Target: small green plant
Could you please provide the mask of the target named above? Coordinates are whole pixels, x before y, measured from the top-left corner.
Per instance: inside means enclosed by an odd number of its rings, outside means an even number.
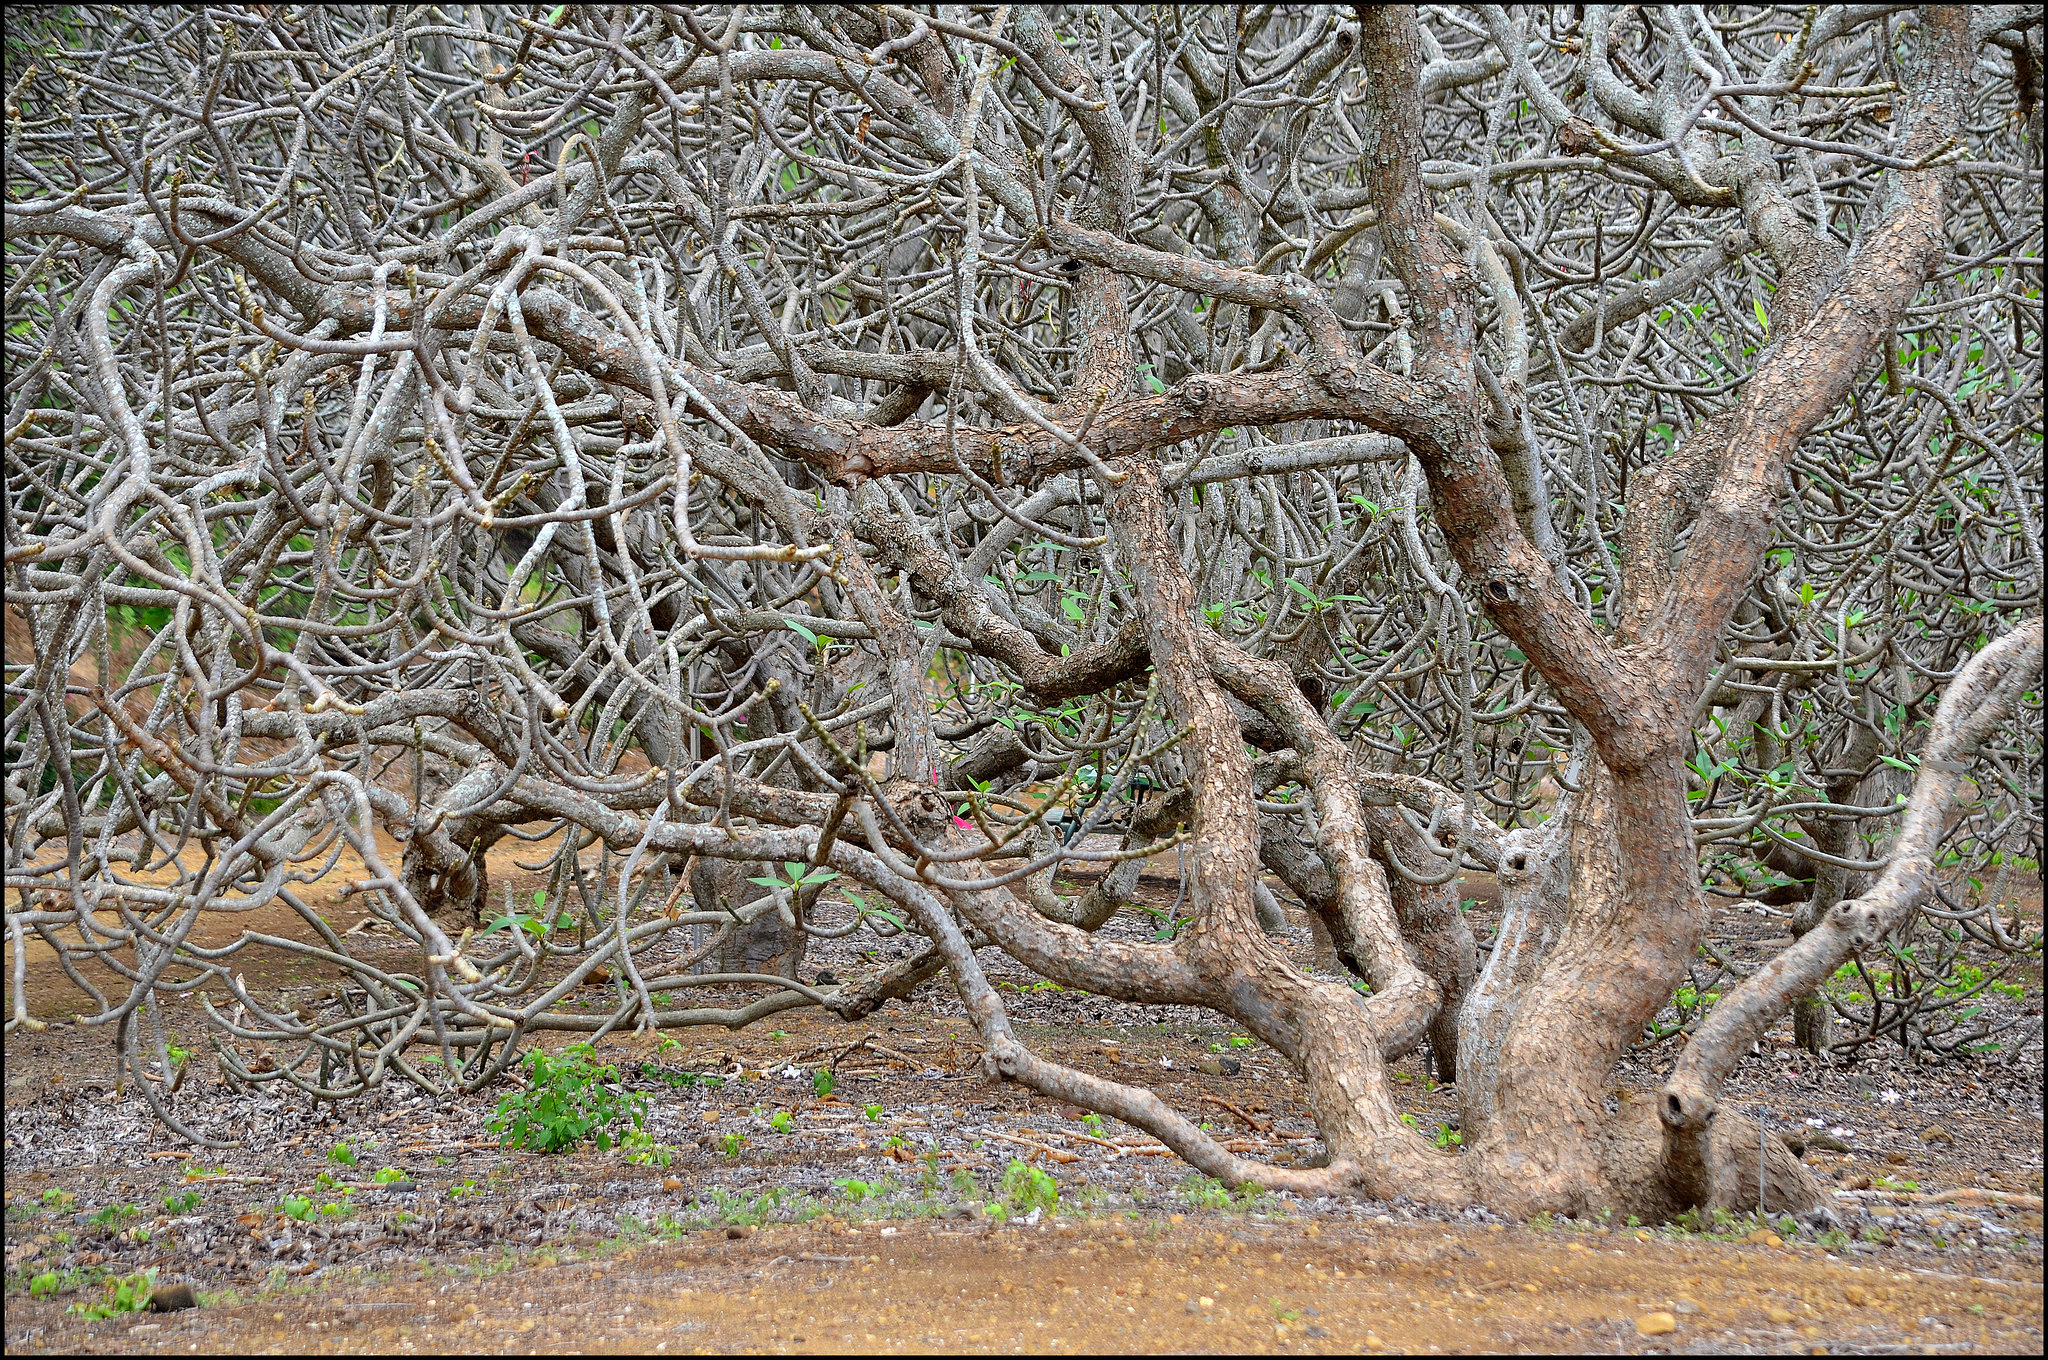
[[[1104,1135],[1104,1125],[1101,1116],[1093,1111],[1083,1116],[1080,1122],[1089,1130],[1092,1135],[1099,1138]]]
[[[884,1107],[879,1104],[870,1104],[865,1107],[863,1112],[866,1119],[870,1122],[878,1122],[884,1111]]]
[[[1850,1239],[1845,1231],[1838,1229],[1828,1229],[1819,1234],[1818,1239],[1819,1244],[1830,1250],[1837,1250],[1847,1246]]]
[[[1132,903],[1131,905],[1155,918],[1159,923],[1152,937],[1155,942],[1169,942],[1174,940],[1180,932],[1193,922],[1193,916],[1177,916],[1173,913],[1154,908],[1142,903]]]
[[[1228,1208],[1230,1203],[1229,1192],[1219,1179],[1197,1174],[1189,1176],[1181,1188],[1181,1193],[1189,1208],[1195,1210],[1220,1210]]]
[[[613,1130],[622,1123],[641,1130],[650,1100],[643,1092],[622,1093],[614,1089],[620,1078],[616,1067],[598,1062],[590,1043],[572,1045],[557,1056],[536,1047],[526,1055],[527,1088],[504,1096],[488,1125],[506,1148],[528,1148],[544,1152],[560,1152],[589,1139],[602,1150],[609,1150],[617,1140]]]
[[[202,1201],[199,1192],[192,1190],[176,1193],[163,1197],[162,1206],[166,1214],[175,1215],[190,1214],[198,1209]]]
[[[877,1193],[879,1188],[864,1181],[852,1178],[834,1180],[833,1184],[849,1202],[858,1203],[865,1201]]]
[[[58,1272],[50,1270],[38,1274],[29,1281],[29,1291],[32,1296],[44,1296],[57,1293],[60,1286],[60,1278]]]
[[[314,1217],[315,1209],[312,1199],[305,1195],[288,1195],[280,1201],[277,1207],[281,1215],[299,1221],[309,1221]]]
[[[747,1135],[737,1132],[728,1132],[719,1141],[720,1149],[725,1157],[732,1160],[740,1157],[747,1143]]]
[[[448,1191],[449,1196],[454,1199],[462,1199],[485,1193],[485,1188],[479,1185],[472,1179],[466,1179],[451,1186]]]
[[[92,1215],[89,1221],[98,1226],[109,1229],[116,1229],[123,1223],[129,1219],[140,1216],[141,1210],[131,1203],[119,1202],[106,1206]]]
[[[1910,1192],[1917,1191],[1919,1187],[1917,1181],[1906,1179],[1894,1179],[1890,1177],[1877,1177],[1873,1183],[1874,1187],[1881,1190],[1900,1192]]]
[[[406,1181],[407,1173],[395,1167],[386,1166],[377,1171],[372,1177],[373,1182],[380,1185],[388,1185]]]
[[[954,1170],[951,1179],[951,1187],[955,1194],[964,1198],[977,1194],[980,1188],[972,1172],[962,1166]]]
[[[92,1320],[99,1320],[144,1310],[148,1307],[157,1272],[154,1266],[141,1271],[109,1281],[102,1299],[96,1302],[73,1304],[66,1312]]]
[[[533,895],[534,913],[530,915],[516,910],[509,910],[489,923],[482,934],[487,935],[503,930],[519,929],[536,938],[543,938],[553,930],[573,930],[576,922],[564,912],[552,920],[542,915],[547,896],[545,890],[536,890]]]
[[[787,1111],[778,1111],[769,1121],[771,1127],[778,1133],[786,1133],[790,1131],[793,1125],[793,1116]]]
[[[1229,1038],[1228,1042],[1231,1047],[1247,1047],[1251,1045],[1253,1041],[1249,1036],[1234,1035]]]
[[[344,1140],[330,1148],[327,1155],[329,1162],[338,1165],[353,1167],[359,1163],[359,1156],[348,1141]]]
[[[1092,1213],[1100,1211],[1107,1203],[1107,1194],[1100,1185],[1087,1184],[1079,1187],[1074,1193],[1069,1203],[1073,1209]]]
[[[69,1211],[76,1203],[75,1195],[60,1188],[53,1187],[44,1191],[39,1199],[43,1208],[59,1212]]]
[[[907,1147],[909,1142],[900,1134],[893,1133],[884,1141],[884,1148],[890,1150]]]
[[[807,869],[802,861],[787,861],[782,865],[788,875],[787,879],[771,876],[749,878],[749,882],[769,888],[782,890],[793,895],[804,887],[831,881],[839,876],[837,871],[821,867]]]
[[[625,1161],[635,1165],[652,1165],[667,1169],[675,1161],[676,1150],[668,1144],[657,1141],[645,1131],[636,1129],[625,1134],[620,1145],[625,1151]]]
[[[1060,1197],[1058,1183],[1050,1174],[1032,1167],[1023,1161],[1013,1159],[1005,1170],[1001,1182],[1002,1199],[1014,1212],[1028,1214],[1034,1210],[1055,1211]]]
[[[1883,1229],[1873,1225],[1863,1229],[1862,1236],[1865,1241],[1873,1243],[1880,1243],[1887,1239]]]
[[[815,1096],[822,1099],[830,1095],[835,1087],[836,1081],[834,1073],[826,1068],[818,1068],[811,1073],[811,1083]]]
[[[734,1195],[722,1188],[714,1189],[710,1206],[716,1220],[729,1224],[757,1226],[766,1221],[771,1213],[781,1206],[783,1191],[778,1186],[757,1194],[749,1201]]]
[[[661,1082],[673,1088],[704,1087],[721,1090],[725,1083],[723,1078],[715,1075],[687,1071],[681,1072],[671,1072],[648,1062],[641,1062],[640,1069],[642,1076],[649,1080]]]
[[[1435,1128],[1434,1141],[1437,1147],[1446,1149],[1462,1145],[1462,1135],[1460,1131],[1454,1130],[1446,1123],[1440,1121]]]

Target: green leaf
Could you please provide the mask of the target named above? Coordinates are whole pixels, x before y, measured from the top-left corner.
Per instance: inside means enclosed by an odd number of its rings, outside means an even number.
[[[1768,334],[1770,327],[1769,316],[1760,298],[1753,298],[1754,311],[1760,327]]]
[[[821,646],[819,635],[793,620],[786,619],[785,622],[788,628],[803,637],[814,647]]]

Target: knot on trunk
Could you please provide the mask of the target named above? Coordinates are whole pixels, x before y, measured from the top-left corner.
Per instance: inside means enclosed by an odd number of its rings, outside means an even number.
[[[1881,932],[1878,907],[1862,899],[1849,899],[1838,903],[1833,912],[1833,927],[1847,934],[1853,948],[1860,951],[1874,946]]]
[[[992,1082],[1012,1081],[1017,1080],[1022,1067],[1022,1052],[1014,1042],[999,1042],[997,1046],[984,1053],[982,1060],[985,1073]]]
[[[1568,155],[1576,156],[1596,152],[1602,143],[1597,127],[1587,120],[1575,116],[1567,119],[1555,130],[1555,140],[1558,147]]]
[[[922,836],[926,833],[941,834],[950,824],[952,805],[938,788],[915,780],[899,777],[891,780],[884,791],[890,805],[904,825]]]
[[[477,852],[452,864],[439,863],[421,838],[416,838],[409,846],[402,862],[401,881],[406,890],[428,915],[444,925],[450,922],[466,925],[477,924],[489,887],[489,879],[482,852]]]
[[[1704,1131],[1715,1119],[1719,1103],[1711,1096],[1667,1086],[1659,1095],[1658,1104],[1659,1117],[1666,1126],[1676,1131]]]

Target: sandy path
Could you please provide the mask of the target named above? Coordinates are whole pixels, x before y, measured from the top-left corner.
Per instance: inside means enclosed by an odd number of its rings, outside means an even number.
[[[184,1313],[85,1324],[44,1300],[9,1299],[7,1350],[478,1353],[670,1352],[1233,1352],[1712,1351],[1929,1350],[1938,1352],[2039,1353],[2043,1295],[2039,1284],[1859,1267],[1808,1249],[1642,1241],[1630,1234],[1417,1225],[1309,1226],[1196,1216],[1186,1220],[1096,1221],[996,1228],[972,1223],[823,1223],[765,1228],[739,1241],[716,1229],[674,1243],[602,1244],[588,1257],[488,1274],[401,1270],[388,1279],[354,1278],[250,1303],[221,1303]],[[1675,1332],[1644,1336],[1637,1321],[1668,1312]]]

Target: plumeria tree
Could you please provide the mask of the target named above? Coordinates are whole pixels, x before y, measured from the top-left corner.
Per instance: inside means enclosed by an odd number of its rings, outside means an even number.
[[[1854,1008],[1826,988],[1836,970],[1885,955],[1926,994],[1955,948],[2039,949],[2001,905],[2041,853],[2041,27],[2033,7],[878,6],[102,6],[10,14],[6,74],[6,908],[20,1026],[27,936],[49,942],[135,1070],[163,1045],[162,999],[201,990],[227,1076],[343,1098],[386,1080],[479,1089],[537,1032],[745,1023],[807,1005],[853,1020],[929,981],[958,990],[991,1076],[1128,1120],[1225,1183],[1567,1212],[1815,1202],[1805,1171],[1718,1098],[1739,1057],[1789,1013],[1809,1047],[1965,1051],[1985,1034],[1937,1007]],[[991,948],[1068,988],[1226,1014],[1298,1068],[1329,1154],[1321,1167],[1279,1167],[1233,1153],[1149,1088],[1088,1073],[1020,1040],[976,953]],[[1614,1100],[1613,1069],[1691,982],[1716,902],[1787,915],[1795,942],[1720,991],[1652,1098]],[[1424,1045],[1460,1098],[1463,1147],[1443,1150],[1402,1123],[1388,1065]],[[326,1012],[282,1010],[240,980],[248,950],[295,950],[347,980]],[[861,978],[804,981],[806,940],[856,931],[913,935],[915,951]],[[349,892],[412,962],[375,958],[313,910],[346,857]],[[1106,933],[1149,863],[1180,877],[1174,931]],[[1299,900],[1326,933],[1338,971],[1308,969],[1273,935],[1278,895]],[[307,929],[199,945],[199,921],[283,903]],[[510,902],[486,859],[507,838],[536,843],[542,893]],[[1495,875],[1503,919],[1482,951],[1459,907],[1465,874]],[[603,967],[618,1004],[595,1016],[559,1004]],[[181,1133],[174,1095],[136,1083]]]

